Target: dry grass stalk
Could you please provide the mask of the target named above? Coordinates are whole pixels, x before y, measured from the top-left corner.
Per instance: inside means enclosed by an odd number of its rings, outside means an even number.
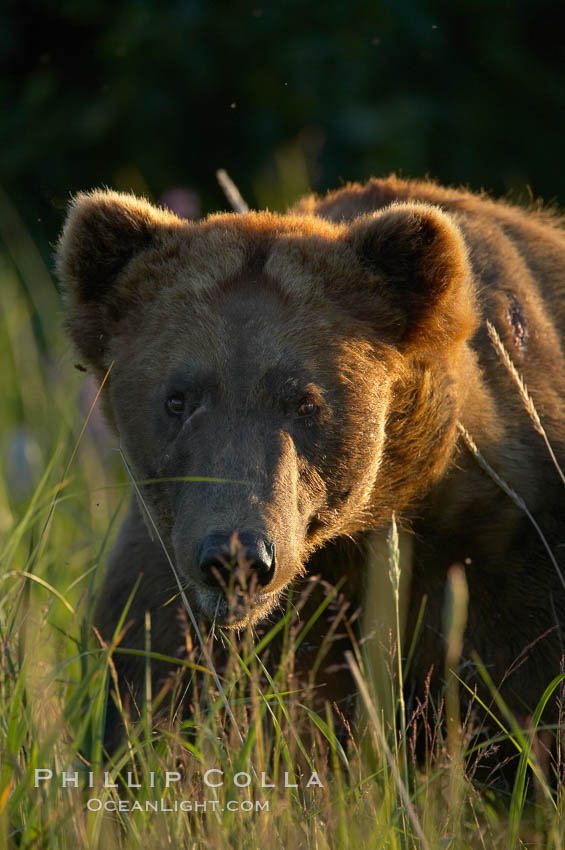
[[[562,585],[565,589],[565,580],[558,564],[546,538],[543,532],[524,501],[516,492],[490,465],[481,453],[473,439],[464,426],[458,422],[458,428],[467,446],[479,464],[503,491],[509,496],[519,509],[525,513],[536,530],[556,571]]]
[[[535,429],[542,437],[556,469],[564,485],[565,483],[565,476],[557,460],[532,398],[526,386],[522,377],[517,370],[507,350],[502,342],[498,333],[492,323],[487,320],[486,324],[490,339],[498,355],[515,383],[517,387],[525,407],[531,419]]]
[[[239,190],[225,169],[218,169],[216,172],[217,179],[228,201],[236,213],[245,213],[249,211],[249,206],[243,198]]]
[[[351,651],[347,650],[345,654],[347,662],[357,685],[375,731],[379,745],[383,751],[394,781],[415,833],[419,839],[424,850],[430,850],[430,846],[424,833],[415,809],[410,799],[394,757],[388,744],[374,704],[368,691],[366,683]]]

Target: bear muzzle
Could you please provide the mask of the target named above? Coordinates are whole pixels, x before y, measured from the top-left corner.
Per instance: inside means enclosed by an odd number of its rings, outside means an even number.
[[[276,545],[263,534],[251,530],[229,533],[219,531],[209,532],[195,547],[193,592],[200,611],[206,618],[230,626],[241,626],[254,621],[265,614],[278,594],[269,592],[269,587],[274,579],[276,571]]]
[[[256,588],[264,588],[270,583],[275,573],[275,543],[266,539],[264,536],[253,531],[243,531],[230,534],[219,532],[213,532],[207,535],[198,547],[197,563],[202,582],[213,589],[219,587],[226,591],[231,589],[250,590],[254,584]]]

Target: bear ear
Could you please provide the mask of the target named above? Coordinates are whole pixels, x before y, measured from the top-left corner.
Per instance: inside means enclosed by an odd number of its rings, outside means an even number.
[[[109,191],[95,191],[91,193],[80,193],[71,202],[66,221],[56,249],[56,271],[62,287],[67,316],[67,326],[81,355],[97,369],[108,368],[104,361],[105,345],[109,337],[111,319],[118,305],[123,309],[127,300],[121,292],[120,274],[134,256],[157,243],[159,233],[166,229],[187,225],[171,213],[154,207],[147,201],[128,194]]]
[[[476,325],[476,315],[467,250],[460,230],[450,217],[437,207],[424,204],[398,203],[388,207],[381,212],[360,218],[351,226],[348,238],[361,264],[369,274],[368,284],[374,296],[378,296],[376,307],[383,308],[388,327],[393,330],[396,343],[405,350],[423,348],[439,350],[470,336]]]
[[[91,193],[80,193],[71,202],[66,221],[56,249],[56,269],[66,294],[83,303],[105,299],[111,291],[121,270],[136,253],[150,246],[158,227],[173,220],[179,221],[173,214],[160,210],[144,200],[129,194],[107,191],[95,191]]]

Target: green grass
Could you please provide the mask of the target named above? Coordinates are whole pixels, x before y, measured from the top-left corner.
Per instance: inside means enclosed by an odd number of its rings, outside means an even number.
[[[277,628],[284,630],[287,651],[272,678],[266,673],[250,634],[224,636],[232,643],[229,662],[222,674],[222,694],[197,648],[193,649],[194,714],[155,722],[164,694],[151,693],[149,675],[138,722],[128,724],[127,741],[111,760],[103,762],[102,733],[108,700],[115,699],[113,658],[120,652],[119,635],[111,646],[102,646],[89,624],[97,586],[130,489],[112,442],[97,432],[96,412],[84,428],[90,403],[79,403],[80,376],[61,332],[59,310],[53,287],[13,210],[8,209],[10,243],[0,262],[2,401],[0,409],[3,467],[0,483],[1,600],[0,605],[0,848],[101,848],[222,847],[251,848],[459,848],[564,847],[563,794],[540,775],[535,790],[526,794],[535,758],[530,737],[519,728],[499,698],[494,698],[502,736],[511,737],[522,757],[511,794],[476,788],[470,780],[475,755],[473,734],[460,728],[457,709],[461,685],[450,672],[445,707],[430,708],[428,757],[424,765],[415,762],[411,746],[413,722],[401,700],[402,664],[395,650],[400,632],[398,546],[393,532],[389,540],[390,576],[395,611],[391,621],[390,650],[379,650],[383,675],[377,683],[367,663],[371,653],[357,645],[349,660],[359,688],[359,714],[345,749],[335,737],[331,710],[312,711],[310,697],[292,681],[293,650],[313,624],[296,623],[291,606]],[[457,573],[452,576],[453,604],[447,667],[456,668],[464,611],[464,588]],[[208,767],[223,770],[227,781],[219,788],[205,788],[202,775]],[[119,799],[124,809],[160,800],[169,811],[119,810]],[[181,801],[210,801],[206,812],[179,810]],[[35,769],[50,769],[57,778],[34,787]],[[62,771],[79,774],[79,788],[60,786]],[[250,788],[238,788],[232,780],[238,772],[251,775]],[[318,772],[323,787],[304,787],[312,768]],[[179,769],[184,778],[166,785],[166,772]],[[543,699],[552,699],[561,681],[554,681]],[[268,805],[269,810],[241,811],[243,806]],[[262,772],[276,788],[260,788]],[[284,786],[285,771],[292,783],[298,777],[298,788]],[[105,770],[118,787],[104,787]],[[144,659],[149,674],[152,654]],[[42,329],[37,329],[38,304]],[[149,645],[151,623],[146,624]]]

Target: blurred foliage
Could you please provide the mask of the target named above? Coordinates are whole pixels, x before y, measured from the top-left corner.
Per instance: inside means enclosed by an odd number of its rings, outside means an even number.
[[[445,182],[464,183],[527,200],[529,192],[546,200],[565,200],[565,176],[561,164],[565,123],[563,8],[556,0],[463,0],[283,0],[263,3],[259,0],[119,0],[4,0],[0,29],[2,135],[0,181],[46,257],[59,228],[69,192],[102,184],[146,193],[155,200],[177,186],[198,191],[204,212],[227,206],[215,179],[216,168],[225,167],[252,206],[282,207],[310,187],[319,190],[395,170],[412,177],[430,174]]]

